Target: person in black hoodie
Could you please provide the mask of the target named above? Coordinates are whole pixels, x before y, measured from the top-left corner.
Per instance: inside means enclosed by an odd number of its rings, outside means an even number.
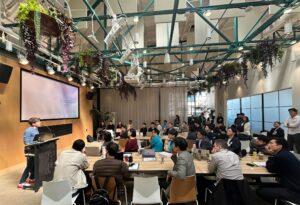
[[[237,130],[235,126],[232,126],[227,129],[228,142],[227,140],[228,148],[229,150],[237,154],[238,155],[240,154],[241,150],[241,143],[237,136],[236,135]]]
[[[269,172],[278,174],[279,178],[280,178],[279,182],[279,186],[273,185],[269,187],[263,187],[257,190],[257,194],[263,199],[270,202],[270,203],[274,203],[275,199],[286,200],[295,203],[300,204],[300,161],[296,158],[294,154],[293,154],[287,150],[288,145],[286,140],[283,138],[272,138],[266,147],[266,148],[271,155],[266,163],[266,167]]]
[[[271,137],[285,138],[284,137],[284,130],[280,127],[281,123],[279,121],[275,121],[273,125],[274,127],[268,132],[268,136]]]
[[[147,127],[145,121],[142,126],[142,128],[140,128],[140,132],[144,134],[142,135],[145,136],[147,135]]]

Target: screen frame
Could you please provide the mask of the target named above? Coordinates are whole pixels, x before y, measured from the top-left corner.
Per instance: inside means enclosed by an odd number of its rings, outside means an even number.
[[[41,77],[61,83],[77,88],[78,100],[78,117],[74,118],[57,118],[41,119],[41,121],[45,121],[62,120],[79,119],[80,117],[80,90],[79,86],[73,85],[58,79],[52,78],[46,75],[41,74],[33,71],[30,71],[24,68],[21,68],[20,71],[20,122],[28,122],[29,119],[25,120],[22,120],[22,82],[23,71],[28,73],[32,73]]]

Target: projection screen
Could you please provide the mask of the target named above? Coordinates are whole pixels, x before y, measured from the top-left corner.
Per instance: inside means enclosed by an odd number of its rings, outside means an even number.
[[[38,117],[44,120],[67,119],[72,119],[79,118],[79,88],[75,86],[56,80],[34,73],[21,69],[21,121],[26,121],[32,117]]]

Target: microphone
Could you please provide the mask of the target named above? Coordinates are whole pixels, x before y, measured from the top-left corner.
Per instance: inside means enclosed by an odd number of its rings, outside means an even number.
[[[56,136],[55,133],[53,133],[49,126],[46,125],[42,127],[48,128],[46,129],[48,130],[51,135],[52,133],[53,138],[57,137]]]

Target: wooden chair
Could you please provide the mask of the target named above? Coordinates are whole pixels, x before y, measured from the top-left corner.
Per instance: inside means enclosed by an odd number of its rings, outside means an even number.
[[[104,176],[106,177],[98,176],[93,176],[92,185],[95,190],[100,189],[105,189],[108,193],[109,197],[112,202],[118,203],[121,205],[121,201],[119,200],[118,199],[118,194],[117,186],[116,182],[115,177],[111,176]],[[125,201],[127,205],[127,190],[125,185],[122,186],[124,186],[125,196]]]
[[[119,142],[119,149],[122,151],[126,150],[125,149],[125,147],[128,141],[128,139],[120,139],[118,140]]]
[[[167,204],[174,204],[183,203],[196,202],[197,205],[198,205],[197,197],[196,182],[196,178],[194,174],[193,176],[189,176],[184,179],[172,178],[171,184],[170,185],[169,200]]]

